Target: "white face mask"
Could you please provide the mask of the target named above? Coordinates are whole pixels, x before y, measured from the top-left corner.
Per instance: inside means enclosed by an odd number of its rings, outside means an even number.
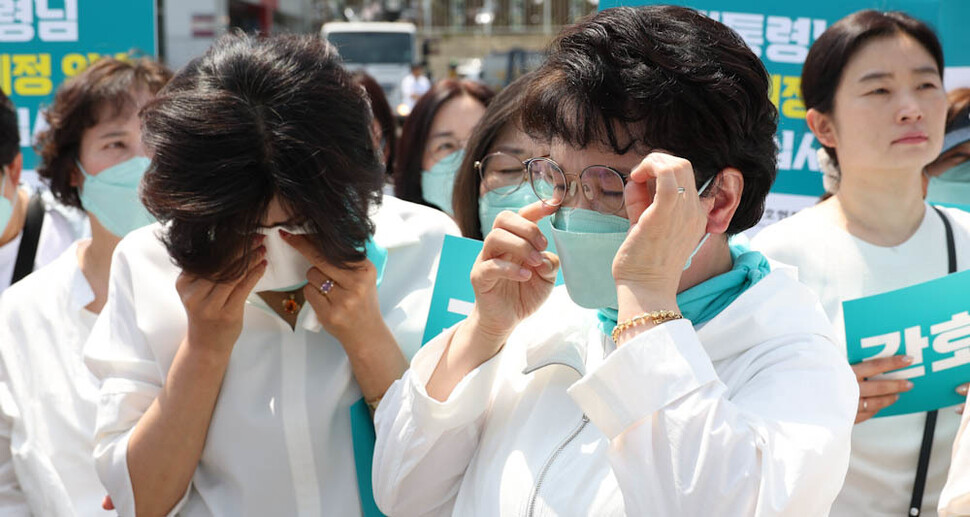
[[[306,273],[313,265],[301,254],[283,240],[279,233],[280,226],[269,228],[261,228],[258,232],[266,236],[262,244],[266,249],[265,258],[267,262],[266,271],[254,287],[253,292],[270,291],[291,291],[299,288],[307,284]],[[289,233],[299,235],[310,233],[305,229],[299,229],[291,230],[287,229]]]

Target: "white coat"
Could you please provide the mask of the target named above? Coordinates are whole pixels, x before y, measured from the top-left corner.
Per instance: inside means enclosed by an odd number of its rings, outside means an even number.
[[[444,403],[430,398],[424,388],[452,334],[445,331],[414,357],[409,372],[388,391],[376,415],[377,439],[374,475],[375,498],[383,511],[391,516],[448,515],[583,515],[690,516],[703,515],[824,516],[840,488],[847,468],[857,386],[854,376],[831,339],[831,327],[813,294],[783,271],[773,271],[697,331],[687,320],[670,321],[638,335],[618,348],[597,327],[595,312],[578,308],[559,287],[548,302],[514,331],[503,350],[464,378]]]
[[[362,397],[341,344],[316,324],[311,305],[304,304],[294,330],[252,296],[245,309],[242,333],[234,347],[211,421],[201,459],[183,498],[172,512],[184,516],[357,515],[361,513],[354,460],[349,407]],[[127,445],[133,430],[161,389],[186,330],[185,312],[174,285],[179,273],[156,236],[158,225],[134,231],[119,244],[113,260],[108,301],[96,324],[85,350],[87,364],[102,382],[96,429],[94,454],[98,473],[121,516],[134,515],[134,500],[127,465]],[[430,303],[433,282],[444,234],[458,232],[453,222],[441,212],[387,196],[373,219],[376,225],[375,243],[388,251],[379,297],[383,317],[407,357],[411,357],[419,346]]]

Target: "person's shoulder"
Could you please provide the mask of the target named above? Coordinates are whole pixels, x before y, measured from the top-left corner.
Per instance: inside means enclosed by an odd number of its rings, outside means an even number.
[[[166,228],[160,223],[155,223],[135,230],[126,235],[118,244],[113,255],[113,264],[123,264],[123,268],[128,269],[146,266],[165,269],[175,268],[170,259],[162,239]],[[112,267],[113,271],[120,268]]]
[[[442,236],[446,234],[460,235],[460,231],[452,218],[439,210],[423,205],[402,200],[390,195],[384,195],[378,213],[384,218],[391,218],[398,219],[406,225],[407,229],[423,236]],[[382,221],[378,220],[378,225]]]
[[[951,207],[947,207],[939,205],[932,205],[936,208],[942,211],[952,223],[954,227],[954,230],[962,229],[964,233],[970,234],[970,212],[959,208]]]
[[[62,251],[60,255],[52,261],[34,271],[0,293],[0,310],[5,320],[10,312],[24,309],[31,310],[51,304],[64,293],[68,292],[73,283],[73,277],[78,274],[77,243],[75,242]]]
[[[762,229],[750,240],[752,248],[763,252],[770,257],[775,258],[775,254],[779,251],[793,249],[800,249],[806,246],[810,246],[815,237],[822,236],[828,229],[828,225],[824,221],[824,217],[818,205],[801,210],[795,214]]]

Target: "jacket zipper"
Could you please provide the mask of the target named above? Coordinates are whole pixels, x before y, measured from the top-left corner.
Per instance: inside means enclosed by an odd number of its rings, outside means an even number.
[[[539,473],[531,496],[529,502],[527,513],[527,517],[533,517],[538,495],[544,479],[552,464],[555,460],[562,452],[579,434],[589,423],[589,419],[587,415],[583,414],[581,421],[577,427],[561,442],[546,461]]]

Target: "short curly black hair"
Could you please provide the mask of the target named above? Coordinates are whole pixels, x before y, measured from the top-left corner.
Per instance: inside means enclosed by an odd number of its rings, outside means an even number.
[[[218,280],[236,279],[247,269],[247,260],[235,260],[245,254],[251,235],[256,232],[274,197],[294,216],[304,219],[312,242],[327,260],[339,267],[364,259],[364,245],[375,230],[368,211],[380,201],[383,171],[371,134],[372,115],[366,94],[342,66],[335,48],[319,37],[294,35],[263,37],[232,32],[219,38],[203,56],[187,64],[142,112],[145,144],[153,154],[153,163],[143,179],[142,199],[149,211],[167,225],[163,240],[173,261],[188,273]]]
[[[690,161],[694,169],[697,186],[727,167],[734,167],[742,173],[745,181],[740,203],[727,231],[733,235],[756,225],[763,215],[765,199],[777,173],[777,147],[774,139],[779,115],[769,96],[770,80],[765,67],[734,31],[694,10],[675,6],[649,6],[633,8],[621,7],[603,10],[562,31],[552,45],[548,60],[537,72],[523,100],[523,128],[536,139],[559,140],[580,149],[592,144],[604,145],[621,155],[631,150],[663,149]]]

